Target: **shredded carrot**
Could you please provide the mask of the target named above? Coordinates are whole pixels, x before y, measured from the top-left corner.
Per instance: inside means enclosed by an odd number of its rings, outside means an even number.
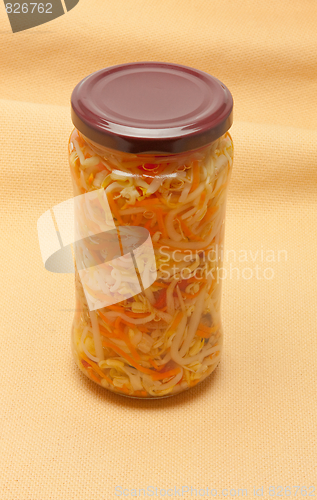
[[[200,292],[200,289],[199,291],[193,294],[188,293],[184,292],[182,292],[182,295],[186,297],[187,298],[194,298],[198,296]]]
[[[115,324],[115,329],[110,332],[109,332],[101,325],[99,325],[101,335],[109,339],[109,338],[114,337],[122,340],[126,343],[127,347],[130,349],[131,355],[137,360],[141,359],[139,354],[131,342],[129,336],[124,332],[120,329],[120,320],[123,321],[120,317],[116,319],[117,327]]]
[[[148,360],[151,365],[155,368],[155,370],[159,371],[162,367],[158,367],[158,366],[154,360],[154,359],[149,358]]]
[[[132,328],[135,326],[133,323],[130,323],[125,320],[121,318],[120,318],[122,323],[123,323],[128,326]]]
[[[228,184],[228,180],[227,182],[221,185],[213,195],[213,199],[214,198],[221,192],[225,189]]]
[[[193,163],[193,181],[192,186],[190,192],[192,192],[196,190],[199,186],[200,180],[200,171],[197,160],[196,162],[195,160]]]
[[[101,325],[99,325],[99,329],[101,334],[102,335],[108,338],[114,335],[113,332],[113,330],[110,332],[107,330]]]
[[[169,328],[169,330],[175,330],[179,324],[183,316],[183,315],[180,311],[174,319]]]
[[[167,289],[163,288],[158,292],[159,294],[159,295],[154,305],[155,308],[158,309],[162,309],[166,304],[166,290]]]
[[[115,330],[114,332],[116,333],[118,337],[122,339],[130,350],[131,354],[136,360],[140,360],[140,356],[139,354],[132,343],[131,342],[129,336],[121,330]]]
[[[113,386],[115,387],[114,390],[115,391],[121,392],[125,394],[129,394],[129,391],[127,387],[125,386],[127,385],[123,385],[120,389],[120,387]]]
[[[143,200],[139,201],[136,202],[135,206],[137,207],[141,206],[140,207],[144,206],[147,207],[150,205],[160,205],[160,201],[155,197],[156,198],[147,198]]]
[[[140,331],[144,333],[148,332],[148,327],[147,329],[145,325],[137,325],[137,329]]]
[[[151,227],[152,221],[152,219],[151,219],[149,220],[148,220],[146,224],[145,223],[144,228],[148,230],[151,236],[153,236],[156,231],[155,227]]]
[[[134,394],[136,396],[146,396],[148,395],[146,391],[138,390],[139,391],[135,391]]]
[[[156,209],[155,212],[157,216],[158,225],[162,234],[163,238],[167,238],[167,233],[163,217],[163,211],[160,209]]]
[[[135,226],[139,226],[143,218],[143,213],[138,213],[135,218],[133,222],[134,227]]]
[[[211,328],[204,325],[204,324],[200,322],[198,326],[198,328],[202,331],[206,333],[209,333],[210,329]]]
[[[176,368],[166,372],[162,372],[153,374],[152,377],[153,380],[161,380],[176,375],[180,372],[180,368]]]
[[[154,285],[157,286],[164,288],[168,288],[169,285],[166,284],[161,282],[156,281],[153,283],[153,287]]]
[[[119,213],[119,210],[116,203],[115,203],[113,198],[112,193],[108,193],[108,201],[112,212],[116,218],[118,223],[122,225],[123,225],[123,222],[121,217]]]
[[[97,364],[95,363],[86,356],[85,353],[82,353],[81,355],[84,360],[91,366],[93,370],[97,373],[103,378],[104,378],[111,384],[112,384],[112,380],[104,374]]]
[[[208,329],[203,325],[200,323],[198,328],[200,328],[196,331],[196,335],[200,337],[207,338],[209,338],[212,334],[213,333],[217,331],[220,325],[220,324],[214,326]]]
[[[191,240],[198,241],[202,241],[202,239],[197,235],[196,235],[193,233],[192,232],[187,225],[181,218],[180,220],[181,226],[183,231],[185,235],[186,236]]]
[[[126,343],[130,350],[131,354],[136,360],[140,360],[141,359],[139,354],[131,342],[127,337],[126,339]]]
[[[111,326],[113,326],[113,322],[111,322],[99,309],[98,313],[102,319],[105,323]]]
[[[124,313],[124,308],[120,306],[115,305],[114,305],[107,306],[107,309],[110,309],[117,312],[121,312]]]
[[[218,206],[213,206],[208,208],[205,215],[201,221],[200,222],[199,227],[204,223],[209,221],[210,220],[212,215],[218,210]]]
[[[153,370],[151,370],[140,365],[130,356],[117,346],[109,341],[102,341],[102,345],[106,347],[110,347],[114,351],[125,359],[129,364],[133,366],[140,371],[147,374],[153,375]]]
[[[189,387],[194,387],[199,381],[199,379],[195,380],[194,380],[190,382]]]
[[[206,191],[203,191],[201,195],[200,200],[198,205],[198,209],[201,209],[204,203],[206,196]]]
[[[132,318],[144,318],[148,317],[151,313],[135,313],[127,311],[124,311],[125,315]]]
[[[101,379],[96,376],[92,368],[91,367],[87,367],[87,370],[89,374],[93,381],[97,382],[99,384],[101,383]]]

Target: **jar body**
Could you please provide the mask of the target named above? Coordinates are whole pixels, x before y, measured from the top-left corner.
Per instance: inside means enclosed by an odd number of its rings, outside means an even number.
[[[69,159],[75,199],[81,195],[90,195],[89,206],[75,213],[75,223],[85,231],[79,233],[84,239],[78,243],[75,274],[76,310],[72,328],[72,351],[77,365],[91,380],[116,393],[137,398],[160,398],[179,393],[205,379],[219,364],[222,349],[223,335],[221,320],[221,276],[226,198],[232,168],[233,152],[232,140],[228,132],[212,143],[199,149],[176,154],[149,153],[131,154],[108,149],[90,141],[75,129],[71,135],[69,143]],[[129,246],[124,249],[122,241],[126,231],[130,231],[127,241],[131,243],[131,233],[141,227],[149,236],[147,249],[139,258],[127,257]],[[118,237],[122,256],[111,253],[111,236]],[[102,220],[108,206],[114,226]],[[144,247],[144,232],[135,239]],[[106,249],[101,245],[102,233],[107,241]],[[135,253],[138,243],[134,241]]]

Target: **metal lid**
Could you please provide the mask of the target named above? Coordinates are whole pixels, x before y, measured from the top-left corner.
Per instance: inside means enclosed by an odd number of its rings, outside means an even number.
[[[201,147],[217,139],[227,131],[232,124],[233,99],[227,87],[216,78],[204,72],[182,65],[158,62],[138,62],[114,66],[100,70],[84,78],[74,89],[71,98],[72,120],[76,128],[89,139],[103,146],[130,153],[153,152],[177,153]]]

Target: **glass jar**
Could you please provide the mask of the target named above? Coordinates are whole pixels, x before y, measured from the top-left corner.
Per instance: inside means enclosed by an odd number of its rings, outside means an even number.
[[[93,73],[76,86],[72,95],[72,117],[75,127],[69,139],[69,159],[75,199],[75,261],[76,311],[72,328],[72,351],[79,369],[96,383],[119,394],[139,398],[157,398],[170,396],[192,387],[207,377],[218,365],[221,355],[223,340],[221,320],[221,280],[219,274],[222,263],[226,199],[233,158],[233,143],[228,131],[232,123],[233,99],[228,89],[217,79],[203,72],[183,66],[165,63],[145,62],[115,66]]]

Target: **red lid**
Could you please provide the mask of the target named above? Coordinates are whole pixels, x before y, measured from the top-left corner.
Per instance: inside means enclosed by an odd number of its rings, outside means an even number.
[[[84,78],[75,88],[71,96],[72,120],[76,128],[89,139],[103,146],[130,153],[153,152],[177,153],[201,147],[213,141],[225,133],[232,124],[233,99],[227,87],[214,77],[204,72],[182,65],[157,62],[139,62],[114,66],[100,70]]]

